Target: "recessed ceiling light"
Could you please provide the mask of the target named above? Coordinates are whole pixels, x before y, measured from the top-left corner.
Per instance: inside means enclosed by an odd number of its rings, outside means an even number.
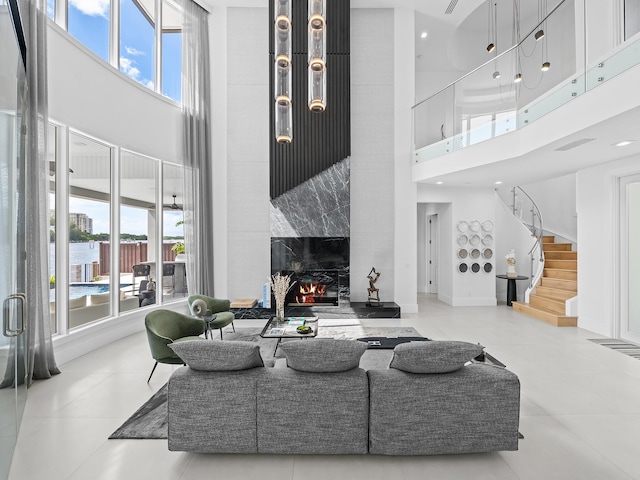
[[[436,182],[437,185],[440,185],[444,183],[441,181]]]
[[[496,181],[495,184],[498,185],[502,184],[504,182],[500,181]]]
[[[635,142],[632,140],[624,140],[626,141],[622,141],[614,145],[617,147],[620,147],[629,145]]]
[[[428,34],[428,32],[427,31],[423,31],[420,36],[423,39],[427,38]]]

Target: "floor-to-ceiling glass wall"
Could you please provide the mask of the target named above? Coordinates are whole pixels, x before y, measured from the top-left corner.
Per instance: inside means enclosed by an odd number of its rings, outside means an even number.
[[[167,293],[167,281],[171,281],[171,294],[165,293],[164,298],[165,302],[185,296],[187,291],[186,278],[186,266],[184,258],[185,250],[184,244],[183,215],[183,203],[184,199],[183,186],[183,166],[165,163],[163,167],[163,173],[162,178],[163,186],[163,271],[168,274],[163,279],[165,289]]]
[[[68,255],[69,263],[68,308],[68,328],[71,329],[111,315],[110,275],[112,271],[110,258],[111,234],[111,179],[112,149],[108,146],[72,131],[69,135],[69,165],[68,224],[69,234]]]
[[[620,182],[621,204],[621,290],[621,313],[620,334],[623,339],[640,344],[640,290],[640,236],[640,175],[636,175],[622,178]]]
[[[24,66],[12,22],[10,5],[0,0],[0,241],[1,262],[0,275],[0,300],[2,304],[3,329],[0,338],[0,479],[7,478],[26,400],[26,342],[25,294],[26,277],[25,260],[26,256],[25,237],[25,157],[26,133],[24,113],[26,109],[27,91]],[[13,2],[14,12],[18,6]]]

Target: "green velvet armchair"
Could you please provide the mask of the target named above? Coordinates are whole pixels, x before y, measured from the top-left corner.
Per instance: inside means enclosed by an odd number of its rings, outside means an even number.
[[[220,332],[220,339],[223,340],[222,328],[231,324],[235,333],[234,319],[234,315],[230,310],[230,301],[226,299],[219,299],[203,295],[193,295],[188,297],[188,302],[191,311],[194,316],[201,318],[205,321],[205,335],[208,339],[211,329],[218,329]],[[207,312],[213,315],[213,319],[205,318]]]
[[[183,360],[167,345],[171,343],[190,340],[205,340],[198,336],[205,332],[205,325],[204,320],[169,310],[158,309],[148,313],[145,317],[145,325],[151,354],[155,362],[154,366],[147,382],[149,382],[158,364],[158,363],[171,364],[184,364]]]

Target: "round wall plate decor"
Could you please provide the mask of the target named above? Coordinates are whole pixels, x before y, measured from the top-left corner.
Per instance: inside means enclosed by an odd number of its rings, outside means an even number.
[[[458,265],[458,269],[460,273],[464,273],[467,272],[468,268],[467,264],[465,263],[461,263]]]
[[[477,232],[480,230],[481,226],[479,221],[475,220],[469,224],[470,231]]]
[[[486,246],[488,246],[492,245],[493,241],[493,236],[488,234],[482,237],[482,244]]]
[[[459,221],[457,224],[457,229],[462,233],[466,232],[468,228],[468,223],[465,221]]]
[[[480,236],[476,234],[473,234],[469,239],[470,244],[474,246],[478,246],[480,244],[481,240]]]
[[[491,248],[487,248],[483,250],[483,256],[485,259],[489,259],[492,258],[493,254],[493,252]]]
[[[467,258],[468,254],[468,253],[467,249],[462,248],[458,250],[458,258],[462,259]]]
[[[471,250],[470,255],[471,258],[476,259],[480,257],[480,250],[476,248],[475,248]]]
[[[462,235],[458,235],[457,240],[458,245],[463,246],[467,244],[469,239],[468,239],[467,235],[461,234]]]
[[[493,268],[491,263],[485,263],[483,266],[483,268],[486,273],[490,273],[491,272]]]
[[[480,270],[480,265],[478,263],[474,263],[471,265],[471,269],[474,273],[478,273]]]
[[[482,223],[482,229],[484,232],[488,232],[492,231],[493,227],[493,223],[489,220],[486,220],[486,221]]]

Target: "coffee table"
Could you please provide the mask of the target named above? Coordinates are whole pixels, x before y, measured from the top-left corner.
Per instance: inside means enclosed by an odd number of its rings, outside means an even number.
[[[263,338],[276,338],[277,340],[273,355],[275,356],[278,347],[283,338],[294,338],[303,339],[316,337],[318,333],[318,317],[285,317],[283,321],[278,321],[277,317],[271,317],[259,335]],[[296,330],[299,325],[307,325],[313,330],[307,334],[301,334]]]

